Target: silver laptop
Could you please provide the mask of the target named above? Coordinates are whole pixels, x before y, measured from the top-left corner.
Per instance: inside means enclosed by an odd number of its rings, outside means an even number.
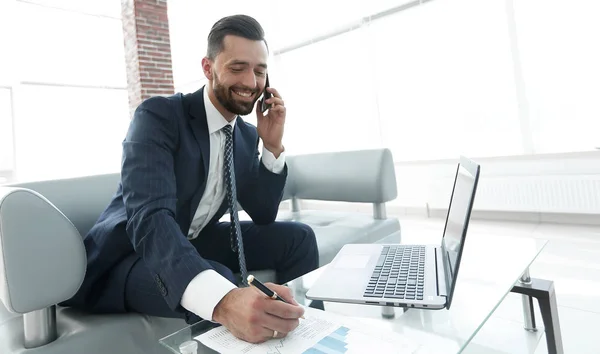
[[[457,169],[441,245],[361,244],[347,244],[340,251],[307,293],[306,298],[317,300],[351,303],[436,309],[450,308],[451,301],[455,286],[472,208],[480,173],[480,166],[469,158],[461,157]]]

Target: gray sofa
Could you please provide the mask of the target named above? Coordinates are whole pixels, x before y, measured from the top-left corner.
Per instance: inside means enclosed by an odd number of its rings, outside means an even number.
[[[62,308],[55,305],[69,298],[76,292],[84,277],[86,259],[81,237],[90,229],[115,192],[120,176],[116,174],[47,181],[24,183],[0,187],[0,299],[4,305],[0,304],[0,353],[108,353],[167,353],[158,343],[159,339],[186,326],[185,321],[133,314],[117,315],[92,315],[70,308]],[[385,217],[385,203],[396,198],[396,183],[391,153],[386,149],[287,157],[289,173],[284,199],[291,201],[292,211],[279,213],[278,220],[294,220],[311,225],[315,231],[320,251],[321,264],[328,263],[344,243],[375,242],[401,229],[397,219]],[[373,216],[356,213],[311,210],[299,210],[300,199],[362,203],[373,203]],[[267,280],[272,279],[272,272],[266,269],[260,276]]]

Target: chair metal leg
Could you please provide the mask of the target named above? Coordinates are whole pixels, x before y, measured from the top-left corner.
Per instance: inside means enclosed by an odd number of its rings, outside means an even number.
[[[294,212],[299,212],[300,210],[300,201],[295,197],[294,196],[291,200],[291,211]]]
[[[57,337],[56,306],[50,306],[50,307],[43,309],[30,312],[23,315],[24,335],[24,347],[28,349],[37,348],[55,341]]]
[[[537,331],[535,320],[535,316],[533,304],[533,297],[526,295],[522,295],[522,301],[524,321],[524,328],[529,331],[533,332]],[[519,281],[520,284],[526,285],[531,284],[531,279],[528,267],[527,270],[523,274]]]
[[[387,217],[386,207],[385,203],[374,203],[373,206],[373,215],[374,219],[381,220],[385,220]]]
[[[547,345],[549,354],[564,354],[562,339],[560,328],[554,283],[551,281],[542,279],[530,278],[530,284],[520,284],[513,287],[512,292],[522,294],[531,299],[536,298],[539,304],[545,329]],[[528,303],[532,304],[532,300]]]

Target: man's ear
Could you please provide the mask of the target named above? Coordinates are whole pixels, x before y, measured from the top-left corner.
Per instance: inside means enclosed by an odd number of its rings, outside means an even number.
[[[209,80],[213,80],[213,71],[212,73],[213,68],[212,67],[213,63],[208,57],[204,57],[202,60],[202,67],[205,77]]]

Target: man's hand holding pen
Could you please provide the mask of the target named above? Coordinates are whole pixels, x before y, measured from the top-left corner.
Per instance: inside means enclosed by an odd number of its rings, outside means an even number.
[[[303,317],[304,309],[295,301],[289,288],[281,285],[267,283],[262,285],[277,294],[283,301],[276,301],[265,293],[251,287],[233,289],[216,306],[213,315],[214,321],[222,324],[236,337],[252,343],[260,343],[272,338],[282,338],[299,326],[299,319]]]

